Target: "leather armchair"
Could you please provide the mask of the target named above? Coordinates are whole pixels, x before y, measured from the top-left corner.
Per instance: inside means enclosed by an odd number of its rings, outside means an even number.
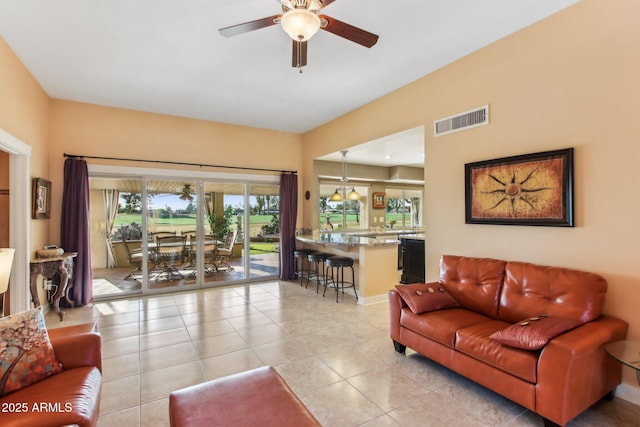
[[[0,424],[4,427],[76,425],[80,427],[96,426],[99,414],[100,396],[102,380],[101,347],[101,336],[95,333],[67,334],[64,327],[49,335],[58,360],[63,364],[63,371],[57,374],[0,398]]]

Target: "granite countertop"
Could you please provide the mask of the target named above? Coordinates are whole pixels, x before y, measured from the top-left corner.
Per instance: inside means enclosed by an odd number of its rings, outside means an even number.
[[[425,234],[423,233],[418,233],[414,234],[408,234],[400,236],[401,239],[422,240],[425,240]]]
[[[338,233],[321,233],[318,235],[309,235],[297,236],[296,239],[302,242],[327,245],[346,246],[374,246],[397,245],[401,242],[395,237],[369,237],[361,235]]]

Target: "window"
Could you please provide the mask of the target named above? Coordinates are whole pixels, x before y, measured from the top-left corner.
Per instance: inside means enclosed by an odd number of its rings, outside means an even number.
[[[418,189],[398,188],[386,188],[386,204],[385,221],[388,227],[392,228],[405,227],[417,227],[422,226],[422,203],[423,191]]]
[[[361,185],[356,185],[352,188],[360,195],[360,200],[333,201],[329,200],[331,196],[341,184],[339,183],[323,182],[320,186],[319,213],[319,220],[318,229],[327,231],[349,229],[367,229],[369,225],[369,215],[367,207],[368,199],[369,187]],[[352,190],[349,185],[347,193]]]

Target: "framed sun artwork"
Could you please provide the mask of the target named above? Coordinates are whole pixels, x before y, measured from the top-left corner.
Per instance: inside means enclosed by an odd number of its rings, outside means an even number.
[[[574,227],[573,210],[573,148],[508,157],[465,164],[465,223],[470,224],[531,225]]]

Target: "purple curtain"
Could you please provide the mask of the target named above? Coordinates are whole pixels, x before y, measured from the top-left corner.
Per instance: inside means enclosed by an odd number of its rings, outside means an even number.
[[[78,252],[75,262],[74,284],[70,295],[76,306],[84,306],[93,300],[90,243],[90,233],[89,226],[90,222],[89,201],[89,178],[87,164],[85,160],[68,158],[64,165],[64,176],[61,227],[61,247],[67,252]]]
[[[280,180],[280,212],[280,280],[290,280],[294,278],[295,263],[294,254],[296,242],[295,235],[297,213],[298,193],[298,182],[297,175],[293,174],[282,174]]]

